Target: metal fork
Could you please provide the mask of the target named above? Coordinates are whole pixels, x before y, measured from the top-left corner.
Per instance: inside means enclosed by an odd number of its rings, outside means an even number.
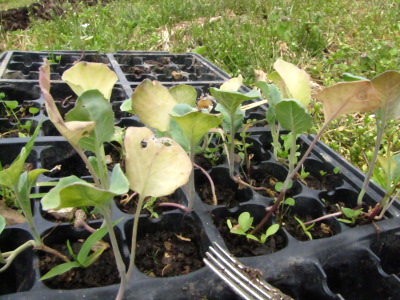
[[[293,300],[292,298],[286,295],[279,290],[268,283],[261,278],[261,271],[248,267],[240,263],[228,253],[218,244],[215,241],[211,247],[210,245],[208,252],[206,252],[207,258],[203,259],[204,263],[209,267],[226,283],[239,295],[244,299],[249,300],[257,299],[258,300]]]

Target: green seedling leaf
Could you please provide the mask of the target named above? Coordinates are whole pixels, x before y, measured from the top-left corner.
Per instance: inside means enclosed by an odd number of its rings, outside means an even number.
[[[0,184],[12,188],[16,188],[19,183],[19,178],[23,170],[25,162],[31,151],[34,144],[35,139],[39,133],[41,125],[40,122],[33,134],[29,140],[23,148],[22,148],[20,153],[10,166],[6,169],[0,170]]]
[[[77,257],[75,253],[74,252],[69,239],[67,241],[67,246],[69,254],[70,254],[73,259],[73,260],[77,261]]]
[[[230,230],[233,228],[233,225],[230,219],[227,219],[227,225]]]
[[[260,242],[264,244],[268,238],[268,237],[273,235],[278,232],[279,228],[280,228],[279,224],[274,224],[270,226],[269,226],[266,232],[266,233],[261,235]]]
[[[381,101],[381,107],[380,109],[385,117],[386,121],[400,118],[400,72],[394,71],[388,71],[383,73],[372,79],[372,86],[376,89],[378,94]]]
[[[284,204],[289,206],[293,206],[295,205],[295,201],[294,198],[288,197],[290,198],[286,198],[284,202]]]
[[[196,109],[192,109],[188,104],[177,104],[171,114],[171,116],[179,126],[181,132],[185,139],[188,140],[189,144],[196,148],[206,133],[212,128],[218,127],[220,125],[221,121],[218,116],[203,112]]]
[[[35,115],[39,112],[39,109],[35,107],[30,107],[28,110],[30,114]]]
[[[304,165],[301,167],[300,176],[304,179],[310,175],[310,172],[305,171]]]
[[[251,229],[254,218],[252,217],[251,216],[249,212],[244,212],[239,215],[238,222],[240,226],[240,228],[243,232],[247,232],[250,228]]]
[[[197,93],[196,89],[192,86],[181,84],[182,85],[175,86],[169,89],[170,93],[177,103],[184,104],[184,103],[189,105],[192,107],[196,107]]]
[[[283,94],[283,98],[288,99],[295,99],[299,101],[305,108],[307,108],[311,99],[311,90],[310,79],[308,75],[305,71],[300,69],[294,65],[285,61],[278,59],[273,66],[277,73],[274,73],[269,76],[269,79],[273,81],[279,88]]]
[[[192,163],[185,151],[181,146],[171,139],[167,138],[156,138],[150,130],[144,127],[129,127],[126,132],[125,140],[126,164],[126,174],[130,184],[130,188],[145,197],[148,196],[159,197],[173,193],[179,187],[183,185],[188,181],[192,168]]]
[[[101,227],[101,228],[97,230],[88,237],[83,244],[78,254],[77,259],[78,262],[83,262],[87,259],[88,255],[91,250],[92,246],[103,238],[108,232],[108,231],[107,227]],[[119,223],[122,219],[122,218],[113,222],[112,225],[114,226]]]
[[[350,209],[352,208],[341,207],[341,210],[344,215],[351,220],[341,219],[337,219],[343,222],[348,223],[354,224],[355,223],[357,219],[360,215],[362,211],[362,208],[356,210]]]
[[[17,108],[19,103],[17,102],[19,101],[13,100],[2,100],[1,102],[5,104],[6,107],[12,110],[16,109]]]
[[[284,183],[282,182],[277,182],[275,185],[275,189],[277,192],[281,192],[282,188]],[[293,181],[289,181],[291,182],[289,183],[287,189],[290,189],[293,185]]]
[[[398,176],[399,178],[400,174],[399,155],[395,156],[389,157],[378,156],[378,160],[381,166],[386,178],[388,178],[392,181],[395,181]]]
[[[95,121],[90,121],[86,122],[78,121],[65,122],[61,116],[56,106],[53,98],[50,93],[50,68],[46,59],[44,65],[40,67],[39,80],[40,87],[44,97],[45,101],[46,109],[49,117],[52,122],[57,129],[67,140],[72,146],[77,147],[79,141],[82,137],[86,136],[94,129],[95,125]]]
[[[233,78],[232,78],[226,81],[220,86],[220,90],[227,91],[238,91],[243,82],[243,78],[241,74],[238,75],[240,76]]]
[[[302,104],[295,100],[291,99],[287,100],[283,100],[276,104],[275,109],[277,122],[278,121],[284,129],[289,130],[294,134],[304,133],[312,127],[312,117],[307,111]]]
[[[334,175],[335,174],[339,174],[340,172],[340,168],[339,167],[335,167],[333,170]]]
[[[251,234],[246,234],[246,238],[254,240],[258,242],[260,242],[260,240],[255,236]]]
[[[77,256],[74,254],[68,239],[67,241],[67,246],[71,255],[76,261],[64,263],[55,267],[39,279],[41,280],[45,280],[64,273],[74,268],[79,267],[87,267],[97,260],[97,259],[108,247],[102,247],[94,252],[92,255],[88,256],[94,244],[101,240],[108,232],[107,227],[102,227],[93,233],[86,239],[81,248]],[[113,227],[123,219],[120,219],[113,222]]]
[[[108,248],[104,246],[97,250],[88,257],[81,265],[86,268],[88,267],[96,261],[100,255]]]
[[[260,97],[259,91],[253,90],[246,94],[243,94],[239,92],[233,91],[221,90],[223,89],[210,88],[210,92],[213,97],[225,108],[229,115],[233,115],[243,102],[246,101],[256,99]]]
[[[300,219],[295,216],[294,217],[301,227],[303,231],[307,236],[310,239],[308,240],[312,240],[313,239],[311,233],[309,231],[313,226],[314,228],[315,223],[314,223],[307,227],[304,223],[304,222],[300,220]]]
[[[325,176],[328,172],[321,170],[319,172],[321,176]]]
[[[169,114],[177,103],[176,101],[167,88],[157,81],[151,81],[146,79],[138,86],[137,86],[131,97],[133,112],[134,110],[142,123],[163,132],[169,130],[170,116]]]
[[[134,110],[132,108],[132,99],[128,99],[126,100],[121,104],[120,109],[121,111],[130,113],[131,114],[135,114]]]
[[[366,112],[373,111],[381,106],[380,97],[370,81],[356,81],[354,82],[343,82],[324,89],[314,97],[323,103],[325,122],[328,122],[346,114],[358,112]]]
[[[112,90],[115,84],[118,79],[117,75],[106,65],[101,63],[79,62],[69,69],[63,73],[62,78],[71,88],[79,97],[85,92],[89,90],[99,90],[103,94],[104,98],[110,101]]]
[[[75,262],[69,262],[58,265],[50,270],[50,271],[40,278],[39,280],[45,280],[59,275],[69,271],[70,270],[77,267],[81,267],[79,263],[74,261]]]
[[[114,197],[127,192],[129,188],[127,179],[124,176],[118,163],[114,168],[111,179],[110,190],[105,190],[98,188],[75,176],[66,177],[61,179],[58,184],[43,197],[41,201],[44,210],[53,209],[57,210],[62,208],[86,206],[104,207],[108,206]]]
[[[104,142],[110,142],[114,134],[114,114],[111,106],[100,91],[96,90],[91,90],[83,93],[80,96],[77,100],[74,108],[66,114],[66,121],[70,122],[75,121],[89,122],[94,121],[95,125],[94,129],[86,136],[82,137],[79,141],[79,145],[84,149],[94,152],[102,146]]]
[[[30,192],[33,187],[35,184],[38,177],[42,174],[46,172],[48,172],[48,170],[44,169],[35,169],[28,172],[23,172],[20,176],[18,186],[18,190],[20,195],[21,195],[19,204],[27,217],[31,216],[31,209]]]

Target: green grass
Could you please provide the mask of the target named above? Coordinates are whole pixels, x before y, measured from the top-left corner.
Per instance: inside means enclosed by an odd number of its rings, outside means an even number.
[[[4,10],[8,9],[21,7],[30,5],[31,4],[38,1],[32,0],[17,0],[19,1],[11,0],[0,0],[0,10]]]
[[[212,0],[188,0],[184,1],[164,0],[119,0],[104,6],[86,7],[82,4],[78,10],[66,3],[67,12],[51,22],[35,21],[29,30],[16,32],[1,33],[1,50],[34,50],[81,49],[111,52],[118,50],[166,50],[172,52],[183,52],[201,49],[203,56],[233,76],[241,73],[246,79],[246,83],[250,85],[254,82],[253,69],[260,69],[270,72],[273,62],[280,57],[305,69],[318,84],[327,85],[340,81],[344,71],[370,78],[386,70],[400,68],[400,3],[396,0],[370,0],[360,1],[306,0],[300,1],[278,0]],[[370,118],[363,115],[355,115],[335,123],[323,140],[363,169],[373,147],[374,130],[371,126]],[[359,130],[356,124],[367,124],[366,133]],[[320,120],[320,114],[316,114],[316,120]],[[398,141],[394,148],[400,149]],[[398,121],[392,125],[398,128]],[[167,32],[168,40],[163,39]]]

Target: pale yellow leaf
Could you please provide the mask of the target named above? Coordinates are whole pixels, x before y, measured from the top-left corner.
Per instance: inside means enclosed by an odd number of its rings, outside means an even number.
[[[170,118],[169,114],[177,103],[176,101],[167,88],[157,81],[151,81],[146,79],[138,86],[136,88],[132,95],[132,108],[140,119],[144,124],[163,132],[169,129]]]
[[[63,73],[62,79],[68,84],[75,93],[79,96],[83,93],[88,90],[99,90],[103,94],[106,99],[110,101],[112,90],[115,83],[118,79],[117,75],[106,65],[101,63],[79,62],[69,69]]]
[[[220,87],[220,90],[229,91],[238,91],[243,81],[242,75],[239,74],[239,76],[234,78],[232,78],[223,83]]]
[[[314,97],[323,103],[325,122],[330,121],[344,115],[357,112],[368,112],[376,110],[380,105],[380,98],[370,81],[366,80],[367,81],[342,82],[329,87],[325,88]]]
[[[172,193],[179,187],[185,184],[188,180],[192,170],[192,163],[184,149],[172,139],[166,138],[156,138],[152,132],[146,127],[129,127],[126,132],[125,140],[126,162],[126,175],[129,181],[131,189],[145,197],[149,196],[158,197],[168,195]]]

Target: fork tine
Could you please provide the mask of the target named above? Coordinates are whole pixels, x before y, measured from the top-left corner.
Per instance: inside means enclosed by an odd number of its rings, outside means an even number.
[[[204,258],[204,262],[238,294],[244,299],[256,299],[263,300],[267,299],[274,300],[287,300],[292,299],[266,282],[256,277],[250,278],[247,271],[252,269],[241,264],[237,261],[219,245],[214,241],[214,247],[210,245],[209,250],[206,254],[208,258]]]

